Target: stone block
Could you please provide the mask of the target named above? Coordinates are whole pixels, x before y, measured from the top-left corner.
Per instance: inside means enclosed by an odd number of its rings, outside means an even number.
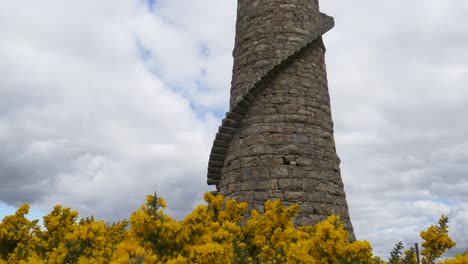
[[[243,181],[241,184],[241,190],[244,191],[255,191],[253,190],[257,189],[257,183],[254,181]]]
[[[239,169],[241,166],[240,161],[236,159],[237,160],[232,160],[225,168],[226,171],[230,171],[235,169]]]
[[[262,166],[256,166],[258,167],[253,167],[251,168],[252,178],[259,180],[270,179],[270,168]]]
[[[252,209],[253,209],[262,214],[263,212],[264,214],[265,208],[263,204],[257,204],[257,203],[253,205]]]
[[[283,114],[273,114],[271,115],[265,115],[263,116],[263,120],[266,124],[267,123],[284,122],[285,120],[285,115]]]
[[[316,189],[315,190],[319,192],[329,193],[328,192],[329,188],[327,183],[319,183],[316,187]]]
[[[290,170],[289,168],[290,173],[290,177],[293,178],[301,178],[305,176],[306,171],[302,170],[304,169],[296,166],[290,166]]]
[[[317,188],[318,182],[317,180],[313,179],[309,179],[305,178],[307,179],[302,179],[302,188],[305,190],[315,190]]]
[[[308,143],[309,141],[309,137],[305,135],[295,134],[293,138],[295,138],[292,140],[296,143]]]
[[[280,189],[286,191],[298,191],[302,189],[302,179],[296,178],[288,178],[284,179],[280,179],[278,180],[278,184]]]
[[[249,204],[249,205],[253,204],[255,200],[254,199],[254,192],[252,191],[248,191],[250,192],[246,192],[242,193],[242,200],[240,200]]]
[[[260,161],[258,157],[256,156],[249,156],[251,157],[247,157],[241,158],[241,167],[246,168],[244,167],[249,167],[256,166],[260,165]]]
[[[296,104],[288,104],[284,105],[278,106],[278,112],[282,114],[287,114],[288,117],[289,115],[290,114],[296,114],[298,111],[298,105]]]
[[[261,108],[260,111],[263,115],[272,115],[277,114],[277,112],[276,108],[272,107],[264,107],[266,108]]]
[[[272,201],[276,199],[283,199],[284,197],[284,192],[280,190],[277,191],[275,190],[271,191],[269,191],[267,192],[270,200],[272,200]]]
[[[289,145],[283,146],[277,149],[276,153],[281,154],[299,154],[299,147],[295,146],[297,145],[290,144]]]
[[[314,160],[310,158],[306,157],[300,157],[296,159],[297,165],[300,166],[310,166],[314,165]]]
[[[314,207],[312,203],[306,202],[304,202],[300,204],[300,214],[313,214],[314,212]]]
[[[296,202],[304,200],[305,194],[304,192],[297,192],[289,191],[285,191],[284,196],[285,199],[289,201]]]
[[[224,173],[224,176],[223,176],[225,180],[224,180],[225,182],[230,184],[233,183],[238,183],[243,180],[242,177],[242,176],[238,170],[233,170],[235,171],[231,171]]]
[[[244,143],[245,145],[249,145],[262,144],[266,142],[265,137],[262,135],[251,135],[244,138]]]
[[[273,154],[273,151],[271,146],[265,145],[256,145],[251,148],[251,153],[254,155],[271,154]]]
[[[291,125],[284,125],[282,128],[282,133],[287,134],[293,134],[297,132],[298,130],[299,129],[295,126]]]
[[[308,121],[308,117],[304,115],[294,114],[287,114],[286,116],[285,114],[284,120],[287,122],[293,122],[306,123]]]
[[[330,205],[319,204],[315,204],[317,205],[314,207],[315,212],[320,215],[327,216],[329,216],[333,214],[333,211]]]
[[[268,194],[264,191],[258,191],[254,192],[254,200],[257,201],[261,201],[266,202],[264,201],[268,200]]]
[[[324,204],[335,204],[336,197],[332,196],[328,193],[311,192],[307,192],[309,193],[306,193],[306,200],[312,202]]]
[[[226,194],[224,195],[228,194],[232,194],[236,192],[237,191],[236,186],[239,184],[229,184],[231,185],[227,185],[226,190],[227,188],[227,191],[223,191],[222,189],[222,193]]]
[[[259,187],[264,190],[277,190],[279,189],[278,180],[276,179],[267,179],[269,180],[264,180],[259,183]]]
[[[282,144],[286,144],[290,142],[291,142],[291,135],[279,134],[273,134],[269,136],[268,135],[267,140],[268,142],[274,145]]]
[[[289,175],[288,167],[286,166],[281,166],[277,168],[271,168],[271,177],[276,178],[287,178]]]
[[[337,196],[341,194],[340,191],[341,188],[340,188],[336,185],[332,183],[329,182],[328,185],[328,192],[333,195]]]

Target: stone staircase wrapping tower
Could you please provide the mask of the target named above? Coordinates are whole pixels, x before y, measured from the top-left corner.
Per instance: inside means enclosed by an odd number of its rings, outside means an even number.
[[[297,225],[312,225],[333,214],[340,215],[345,227],[350,233],[354,237],[339,166],[340,161],[336,153],[324,56],[325,48],[321,36],[334,27],[333,18],[319,12],[318,0],[238,0],[238,9],[230,106],[230,110],[224,118],[214,141],[210,156],[208,168],[208,184],[215,185],[220,192],[228,198],[248,202],[250,207],[263,212],[263,206],[266,200],[281,199],[286,205],[300,203],[300,211],[295,220]]]

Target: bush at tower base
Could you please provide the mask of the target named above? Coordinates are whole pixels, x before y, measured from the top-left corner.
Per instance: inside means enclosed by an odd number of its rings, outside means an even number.
[[[299,205],[284,207],[279,200],[266,202],[263,215],[254,210],[245,217],[247,203],[238,203],[234,200],[225,200],[223,196],[206,193],[204,197],[207,204],[198,206],[183,221],[176,221],[164,213],[165,201],[156,195],[149,195],[145,203],[126,220],[111,224],[89,217],[80,220],[76,211],[58,205],[47,215],[43,217],[43,227],[39,226],[38,221],[26,219],[30,207],[26,204],[21,206],[14,215],[6,216],[0,224],[0,263],[170,263],[365,263],[387,263],[373,255],[371,246],[368,241],[349,242],[348,235],[337,216],[333,216],[314,226],[294,227],[292,219],[298,212]],[[420,233],[424,241],[422,245],[422,263],[434,263],[446,250],[456,245],[448,235],[447,217],[442,216],[437,224]],[[411,248],[403,252],[403,245],[399,242],[390,254],[389,263],[416,263],[415,251]],[[457,256],[438,263],[451,264],[468,263],[468,254]]]

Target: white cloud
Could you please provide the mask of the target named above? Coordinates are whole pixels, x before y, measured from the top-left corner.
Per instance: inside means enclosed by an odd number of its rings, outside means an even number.
[[[2,9],[9,19],[0,51],[2,84],[2,117],[0,138],[2,146],[1,165],[4,172],[2,183],[2,200],[11,203],[30,202],[38,206],[50,208],[54,203],[62,203],[78,209],[84,214],[90,213],[111,219],[125,217],[143,201],[145,195],[157,190],[177,209],[174,213],[180,218],[201,199],[200,193],[208,189],[205,183],[205,169],[215,121],[210,114],[198,117],[191,107],[192,102],[166,85],[164,81],[152,75],[139,59],[135,43],[142,17],[149,16],[144,6],[126,1],[96,4],[92,1],[85,1],[74,7],[54,0],[45,3],[29,4],[21,8],[20,4],[11,4]],[[176,53],[173,60],[182,60],[186,54]]]
[[[468,110],[468,95],[464,85],[468,80],[465,74],[468,58],[464,47],[468,44],[466,16],[462,15],[468,10],[468,5],[455,1],[415,1],[410,3],[402,1],[371,1],[362,0],[349,3],[337,1],[322,1],[322,9],[335,16],[337,27],[324,38],[328,48],[327,60],[338,153],[342,159],[342,169],[352,219],[357,231],[358,238],[369,239],[380,254],[388,254],[395,241],[402,240],[409,245],[419,241],[419,231],[436,222],[441,213],[447,214],[453,224],[450,231],[460,248],[467,248],[468,241],[459,227],[466,225],[463,217],[468,195],[466,171],[468,167],[465,150],[468,142],[468,127],[464,117]]]
[[[143,46],[151,50],[153,56],[147,65],[154,71],[167,83],[173,86],[193,102],[202,107],[219,109],[226,108],[229,88],[232,60],[231,53],[234,41],[235,17],[235,2],[210,0],[188,2],[179,0],[180,1],[158,1],[155,11],[142,16],[138,22],[137,35]],[[210,12],[206,12],[209,5]]]

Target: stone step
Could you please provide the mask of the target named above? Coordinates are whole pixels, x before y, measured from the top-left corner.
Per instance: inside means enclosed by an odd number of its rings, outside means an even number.
[[[220,174],[222,170],[222,167],[208,167],[208,173],[218,173]]]
[[[216,147],[224,148],[228,148],[230,144],[230,140],[228,143],[227,141],[215,140],[213,145]]]
[[[207,181],[208,186],[209,185],[218,185],[220,181],[221,180],[209,179]]]
[[[207,166],[212,167],[222,167],[224,165],[224,161],[219,161],[211,160],[213,161],[209,161],[209,165]]]
[[[223,126],[228,126],[226,127],[236,128],[238,124],[238,122],[234,120],[225,118],[224,120],[223,118],[222,125]]]
[[[224,161],[225,157],[226,157],[225,155],[215,154],[211,154],[210,157],[210,162],[211,160],[216,161]]]
[[[223,154],[223,155],[227,153],[228,149],[229,148],[219,147],[213,146],[211,152],[211,153],[218,154]]]
[[[243,108],[243,109],[247,109],[246,110],[250,108],[251,104],[244,98],[243,99],[239,101],[237,105]]]
[[[230,135],[234,135],[236,133],[236,129],[234,128],[232,128],[224,126],[220,126],[218,131],[221,133]]]
[[[233,136],[234,135],[231,135],[217,132],[215,140],[217,140],[229,142],[232,140]]]
[[[256,98],[254,95],[249,92],[248,92],[244,95],[244,99],[248,101],[251,104],[253,104]]]
[[[243,115],[247,114],[248,110],[244,108],[239,105],[236,105],[231,111],[240,115],[245,116]]]
[[[220,180],[221,176],[219,173],[208,173],[207,176],[208,179],[219,180]]]
[[[236,121],[237,121],[237,122],[242,120],[243,118],[243,116],[232,112],[227,112],[226,114],[226,118],[229,119]]]

